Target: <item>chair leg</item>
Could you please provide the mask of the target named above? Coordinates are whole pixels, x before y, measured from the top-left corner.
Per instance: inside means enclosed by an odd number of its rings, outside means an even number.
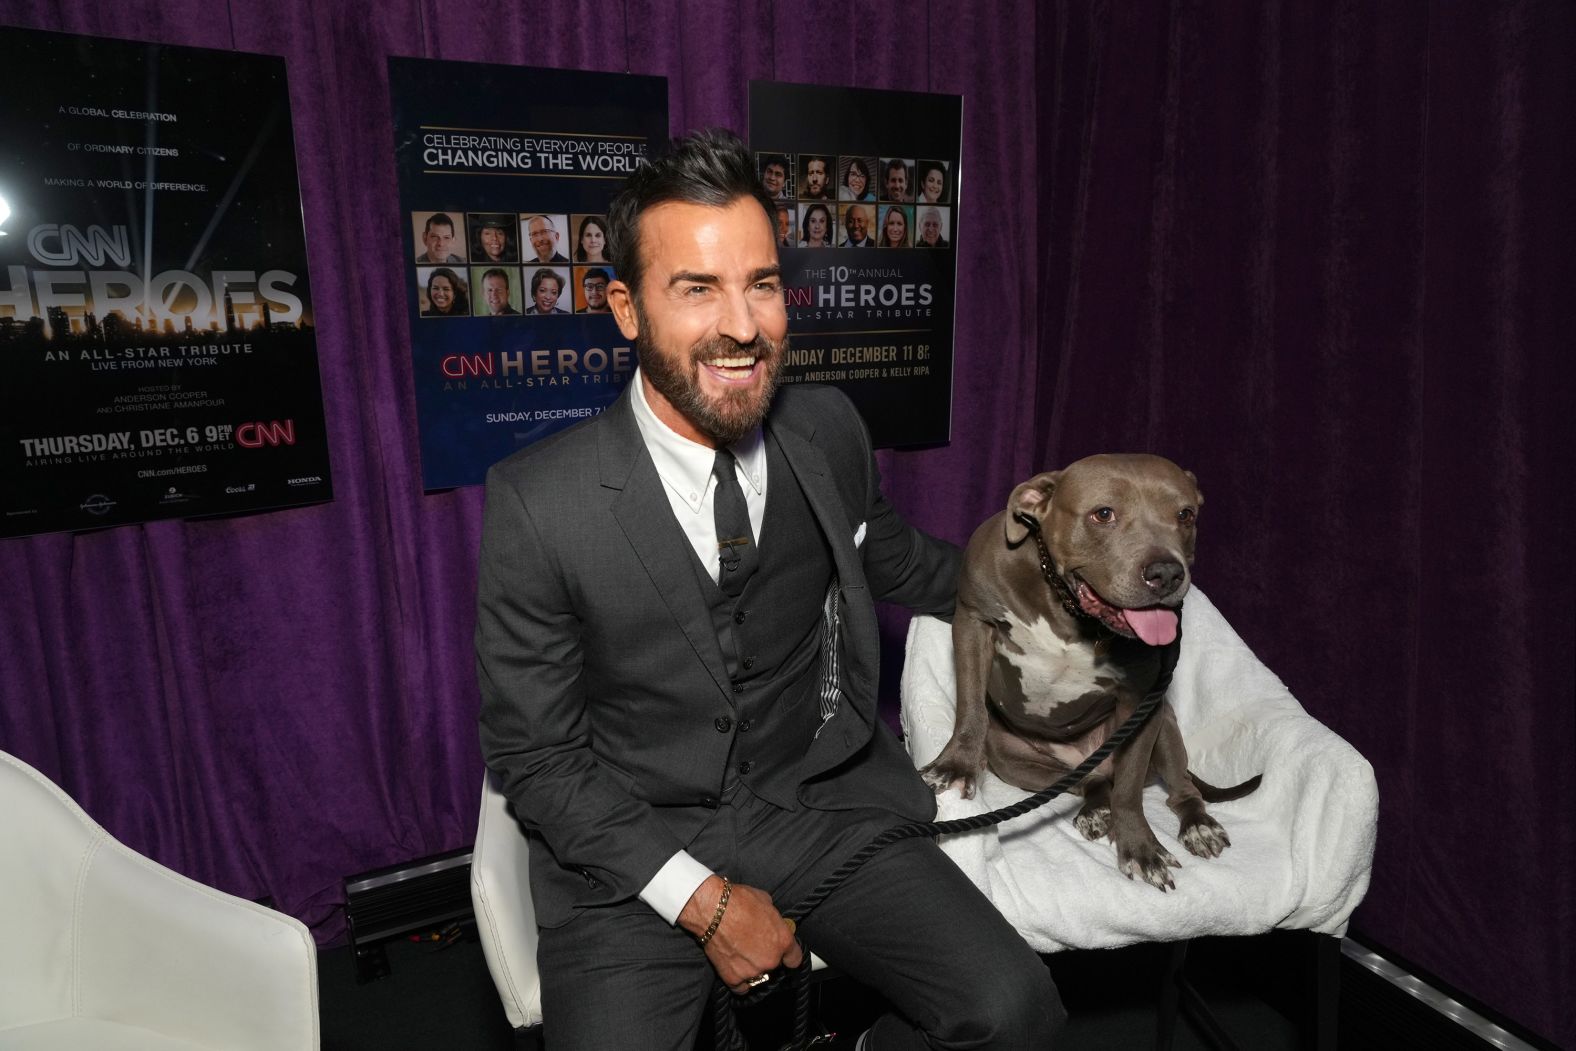
[[[1312,933],[1313,979],[1313,998],[1303,1026],[1302,1046],[1310,1051],[1335,1051],[1338,1041],[1341,955],[1340,939],[1329,935]]]
[[[1159,1000],[1157,1008],[1156,1051],[1171,1051],[1175,1035],[1181,997],[1181,986],[1189,941],[1184,940],[1169,944],[1167,960],[1161,981]]]

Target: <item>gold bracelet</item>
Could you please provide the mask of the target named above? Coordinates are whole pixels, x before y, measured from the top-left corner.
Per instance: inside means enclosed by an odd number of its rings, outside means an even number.
[[[718,930],[729,902],[731,894],[731,883],[727,876],[723,876],[723,889],[716,910],[708,927],[703,935],[698,938],[698,943],[703,949]]]

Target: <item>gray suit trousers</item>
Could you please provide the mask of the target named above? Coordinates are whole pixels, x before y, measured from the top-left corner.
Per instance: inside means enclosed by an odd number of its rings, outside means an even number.
[[[876,1051],[931,1048],[1029,1051],[1047,1048],[1066,1015],[1044,963],[932,840],[900,841],[877,855],[806,918],[799,929],[802,942],[833,966],[881,993],[895,1010],[877,1022],[870,1045]],[[646,905],[636,900],[587,910],[561,927],[542,929],[538,956],[543,986],[544,1034],[549,1051],[638,1048],[691,1051],[715,974],[691,935],[667,924]],[[884,811],[784,811],[742,789],[719,808],[688,850],[703,863],[739,882],[769,891],[780,910],[796,904],[845,858],[899,819]]]

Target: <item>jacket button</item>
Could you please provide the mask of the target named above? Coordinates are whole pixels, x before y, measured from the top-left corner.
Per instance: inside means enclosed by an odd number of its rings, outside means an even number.
[[[727,716],[723,716],[717,718],[714,722],[715,729],[720,733],[728,733],[732,727],[732,720]]]
[[[742,775],[748,775],[753,768],[753,763],[747,760],[742,762],[738,766],[738,772]]]
[[[743,668],[747,670],[753,668],[756,658],[752,656],[753,657],[747,657],[743,659],[742,664]]]
[[[736,694],[742,693],[744,689],[744,685],[735,681],[731,683],[732,692]]]
[[[739,721],[738,726],[738,730],[741,732],[749,732],[752,727],[752,722],[748,717]]]
[[[738,610],[733,614],[733,619],[736,624],[743,624],[749,612],[745,610]]]
[[[701,801],[701,806],[711,809],[717,809],[719,805],[718,798],[711,796],[705,796]]]

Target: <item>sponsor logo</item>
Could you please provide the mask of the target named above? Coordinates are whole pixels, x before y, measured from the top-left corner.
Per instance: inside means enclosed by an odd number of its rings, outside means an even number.
[[[319,485],[323,483],[321,476],[312,475],[287,479],[287,484],[293,487],[312,485]]]
[[[225,487],[224,492],[229,495],[249,493],[255,491],[256,487],[256,483],[247,483],[243,485],[233,485]]]
[[[94,515],[102,515],[106,514],[115,507],[117,502],[104,494],[92,494],[85,499],[80,506],[82,510]]]

